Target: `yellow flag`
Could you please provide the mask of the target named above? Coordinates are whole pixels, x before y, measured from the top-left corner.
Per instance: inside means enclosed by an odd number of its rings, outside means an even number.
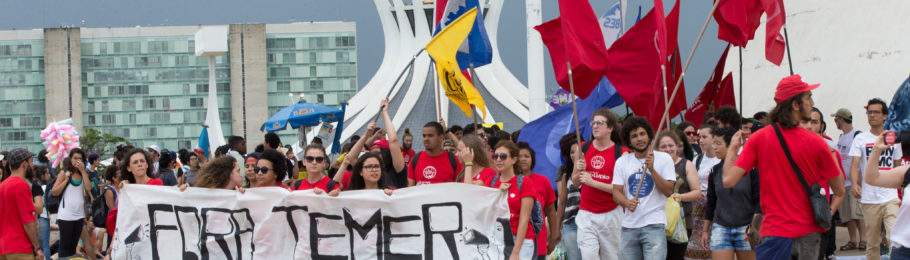
[[[470,32],[475,20],[477,13],[476,7],[458,18],[447,26],[440,32],[426,45],[425,49],[430,56],[435,60],[437,73],[448,98],[462,109],[468,117],[472,116],[471,104],[483,112],[483,119],[486,115],[484,100],[473,85],[461,72],[456,59],[456,55],[457,51]]]

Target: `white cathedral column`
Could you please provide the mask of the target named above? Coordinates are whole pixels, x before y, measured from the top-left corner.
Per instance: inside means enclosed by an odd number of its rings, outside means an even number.
[[[527,38],[527,65],[528,103],[529,113],[528,122],[532,121],[546,114],[547,112],[546,99],[545,76],[544,68],[543,45],[540,34],[533,27],[542,23],[541,4],[541,0],[526,0],[526,14],[527,18],[526,22]]]

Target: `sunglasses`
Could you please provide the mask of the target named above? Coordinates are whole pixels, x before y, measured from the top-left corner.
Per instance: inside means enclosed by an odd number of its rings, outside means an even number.
[[[698,133],[696,132],[686,132],[684,133],[688,136],[698,136]]]
[[[269,168],[264,166],[262,167],[254,167],[253,169],[253,173],[259,173],[261,172],[263,174],[267,173],[269,170]]]
[[[365,165],[364,164],[363,169],[368,170],[377,170],[381,169],[381,166],[378,164],[371,164],[369,165]]]
[[[320,157],[306,156],[305,158],[307,162],[311,162],[315,161],[317,163],[321,163],[323,162],[325,158],[324,157]]]
[[[505,153],[495,153],[491,156],[493,160],[504,160],[509,158],[509,155]]]

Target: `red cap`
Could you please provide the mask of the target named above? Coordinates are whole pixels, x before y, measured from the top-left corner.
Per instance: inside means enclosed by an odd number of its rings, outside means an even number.
[[[389,149],[389,143],[387,139],[378,139],[380,140],[376,140],[370,147],[370,149],[378,148],[385,149]]]
[[[774,97],[775,102],[778,104],[803,92],[810,91],[820,86],[820,84],[816,84],[810,85],[803,81],[802,80],[800,75],[796,74],[796,75],[787,76],[780,81],[777,87]]]

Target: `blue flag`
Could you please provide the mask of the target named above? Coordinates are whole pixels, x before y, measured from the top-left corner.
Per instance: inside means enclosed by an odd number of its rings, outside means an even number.
[[[473,8],[478,7],[478,14],[475,19],[472,29],[466,39],[459,48],[456,57],[460,69],[464,70],[470,68],[473,63],[473,67],[479,67],[491,63],[492,59],[492,47],[484,25],[482,12],[483,8],[480,5],[478,0],[449,0],[442,15],[439,23],[434,31],[434,35],[442,30],[444,27],[453,22],[459,17]]]
[[[890,105],[889,112],[884,124],[884,129],[894,131],[898,133],[902,131],[906,131],[910,130],[910,78],[908,78],[898,89],[893,97]]]
[[[207,126],[203,125],[203,127],[200,135],[198,141],[198,147],[203,150],[205,156],[208,158],[210,153],[210,147],[207,130]]]
[[[342,103],[341,114],[340,119],[337,124],[335,131],[335,137],[334,135],[332,146],[331,153],[338,153],[340,152],[342,147],[340,143],[341,135],[343,128],[344,117],[344,113],[346,109],[346,103]]]
[[[539,118],[527,124],[522,128],[518,141],[527,142],[536,153],[534,172],[545,176],[551,181],[551,185],[555,186],[556,174],[557,169],[564,163],[560,153],[559,140],[565,135],[575,131],[572,109],[572,105],[566,105]],[[595,88],[587,99],[577,99],[577,111],[579,118],[579,125],[583,139],[592,134],[590,123],[593,112],[602,107],[613,108],[624,102],[605,76],[600,84]]]

